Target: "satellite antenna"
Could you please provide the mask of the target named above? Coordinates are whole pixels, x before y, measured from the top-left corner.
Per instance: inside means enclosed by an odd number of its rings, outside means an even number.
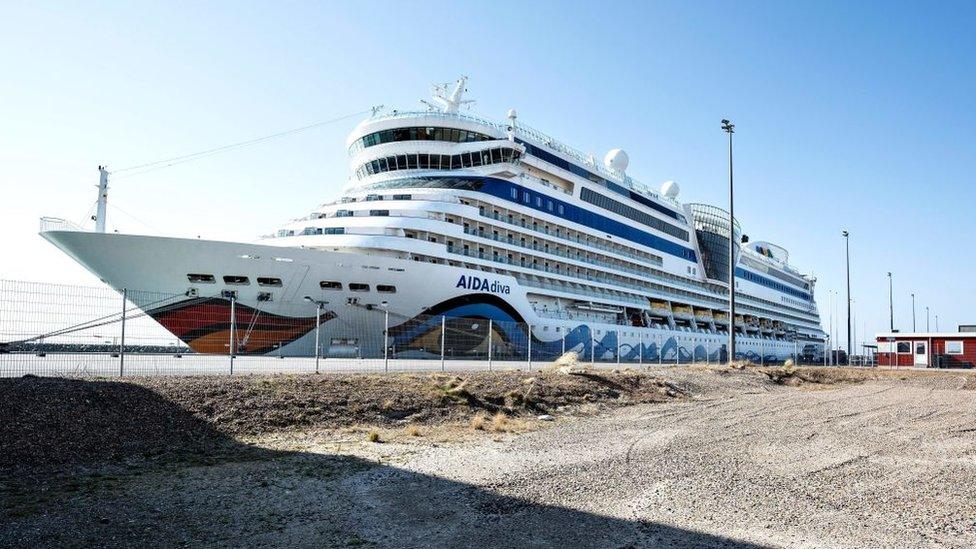
[[[432,102],[421,100],[422,103],[432,110],[450,114],[456,114],[461,106],[474,103],[474,100],[468,100],[462,99],[464,93],[467,92],[466,85],[468,77],[462,75],[454,84],[453,90],[449,92],[450,83],[440,84],[436,84],[432,86]]]

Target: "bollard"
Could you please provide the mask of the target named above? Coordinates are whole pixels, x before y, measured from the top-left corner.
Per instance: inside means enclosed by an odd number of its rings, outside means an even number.
[[[527,348],[528,353],[527,360],[527,368],[530,372],[532,368],[532,328],[531,324],[527,324],[528,341]]]

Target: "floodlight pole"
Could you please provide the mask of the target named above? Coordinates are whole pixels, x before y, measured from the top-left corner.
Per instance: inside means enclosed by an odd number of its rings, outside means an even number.
[[[889,282],[889,308],[890,328],[890,332],[894,333],[893,314],[893,296],[892,277],[892,273],[888,272],[887,274]]]
[[[729,311],[728,360],[731,362],[735,360],[735,351],[736,347],[735,336],[735,268],[734,205],[733,162],[733,141],[734,125],[728,119],[722,119],[722,129],[729,135],[729,235],[728,239],[729,247],[729,268],[728,275],[729,297]]]
[[[852,330],[851,321],[851,306],[850,283],[850,265],[849,242],[849,237],[850,233],[846,230],[841,233],[845,239],[846,261],[846,270],[847,300],[847,362],[849,363],[852,352],[852,347],[851,334]]]
[[[913,329],[912,330],[914,334],[917,330],[916,325],[916,321],[915,298],[915,294],[911,292],[912,306],[912,325]]]

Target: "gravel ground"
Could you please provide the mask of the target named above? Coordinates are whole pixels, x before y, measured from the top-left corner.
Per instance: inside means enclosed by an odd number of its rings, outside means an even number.
[[[30,484],[7,476],[0,545],[131,545],[465,547],[757,547],[973,547],[976,543],[976,392],[972,374],[928,372],[732,370],[701,368],[654,369],[652,382],[635,382],[654,391],[655,400],[643,401],[634,390],[626,407],[595,406],[592,398],[555,406],[555,422],[521,419],[517,429],[489,425],[477,431],[460,421],[422,421],[408,432],[402,423],[385,419],[374,426],[270,430],[197,411],[221,442],[221,457],[200,462],[156,459],[106,471],[88,463],[65,483]],[[365,442],[363,432],[375,428],[385,443]]]

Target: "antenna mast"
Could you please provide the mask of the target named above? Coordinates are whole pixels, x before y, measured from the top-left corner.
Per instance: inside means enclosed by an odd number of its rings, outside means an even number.
[[[106,167],[101,165],[97,167],[100,175],[99,178],[97,206],[96,214],[94,218],[95,222],[95,231],[101,233],[106,232],[106,214],[108,191],[108,179],[109,173]]]

